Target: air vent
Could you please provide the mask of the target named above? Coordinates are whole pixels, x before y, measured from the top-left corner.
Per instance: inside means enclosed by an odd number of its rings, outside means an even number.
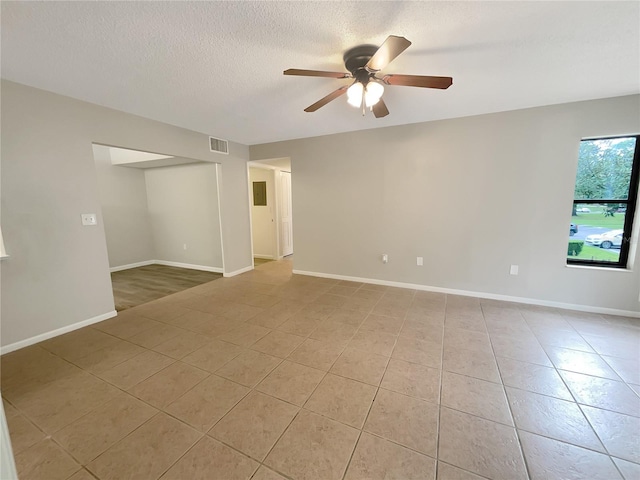
[[[210,143],[210,151],[225,154],[229,154],[228,145],[228,141],[220,139],[213,137],[209,137]]]

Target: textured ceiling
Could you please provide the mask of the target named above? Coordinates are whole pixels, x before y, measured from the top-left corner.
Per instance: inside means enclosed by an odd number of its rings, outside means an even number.
[[[1,2],[1,72],[3,78],[241,143],[252,144],[589,99],[640,93],[640,2],[521,2],[248,2]],[[444,91],[405,87],[386,87],[384,98],[391,114],[385,118],[364,117],[342,97],[314,113],[305,113],[303,109],[349,80],[282,76],[282,71],[289,68],[343,70],[342,53],[349,48],[362,43],[381,44],[389,34],[404,36],[414,44],[382,73],[453,76],[454,86]]]

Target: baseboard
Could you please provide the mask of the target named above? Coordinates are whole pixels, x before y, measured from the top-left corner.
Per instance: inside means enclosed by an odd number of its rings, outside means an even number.
[[[274,256],[272,255],[266,255],[254,254],[253,256],[254,258],[270,260],[274,260]]]
[[[230,272],[226,272],[222,275],[225,277],[231,277],[250,271],[254,269],[254,267],[253,266],[249,266]]]
[[[157,261],[153,260],[146,260],[148,261],[143,261],[124,265],[113,267],[110,268],[110,272],[115,272],[134,268],[151,265],[155,263]]]
[[[109,312],[54,330],[47,332],[4,346],[0,347],[0,356],[40,342],[78,329],[84,327],[106,320],[117,315],[117,312],[114,310]]]
[[[177,267],[196,270],[212,272],[219,273],[223,273],[223,268],[219,267],[215,267],[184,263],[178,262],[167,261],[159,260],[154,260],[153,263],[160,265]]]
[[[640,318],[640,312],[609,308],[542,300],[524,297],[520,297],[482,292],[469,291],[424,285],[365,278],[316,272],[297,270],[293,269],[293,273],[295,274],[349,281],[388,286],[440,293],[468,296],[488,299],[543,306],[587,312]]]

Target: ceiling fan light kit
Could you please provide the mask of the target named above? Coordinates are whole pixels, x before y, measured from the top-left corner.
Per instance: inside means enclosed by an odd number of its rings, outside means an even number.
[[[343,57],[346,69],[351,73],[290,69],[284,71],[283,75],[310,76],[343,79],[355,79],[351,85],[341,87],[305,109],[305,112],[313,112],[346,93],[348,103],[357,108],[362,107],[363,116],[369,107],[377,119],[390,114],[382,98],[384,91],[384,85],[394,85],[427,88],[446,89],[454,83],[451,77],[420,76],[416,75],[389,74],[379,78],[377,74],[406,49],[412,44],[405,37],[393,36],[388,37],[379,48],[373,45],[361,45],[348,50]]]

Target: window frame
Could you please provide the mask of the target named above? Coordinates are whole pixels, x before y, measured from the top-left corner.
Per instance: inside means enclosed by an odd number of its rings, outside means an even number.
[[[633,224],[638,196],[640,177],[640,134],[629,134],[603,137],[585,138],[581,139],[581,143],[585,141],[590,141],[607,140],[625,138],[636,138],[631,171],[629,190],[626,200],[612,199],[586,199],[582,200],[574,198],[572,204],[572,209],[577,204],[602,204],[613,203],[626,205],[625,221],[623,227],[623,235],[619,258],[617,262],[601,260],[574,259],[567,257],[567,265],[593,266],[611,268],[627,269],[629,253],[631,244],[631,237]],[[575,191],[575,180],[574,182],[574,193]]]

